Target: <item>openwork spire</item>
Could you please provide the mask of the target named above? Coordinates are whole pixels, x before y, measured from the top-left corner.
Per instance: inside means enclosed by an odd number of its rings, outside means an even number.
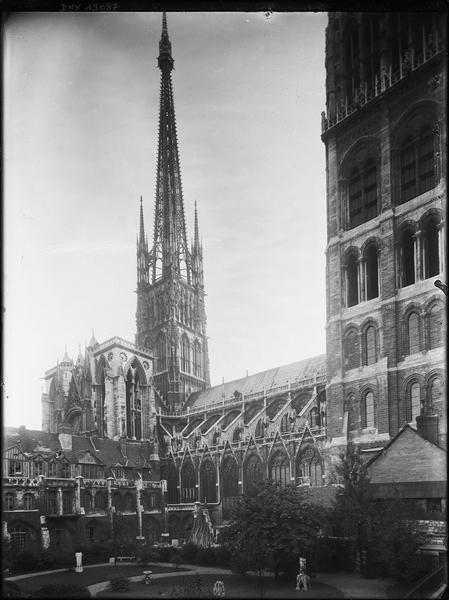
[[[175,274],[180,276],[190,283],[191,276],[185,222],[177,136],[171,74],[174,62],[171,53],[171,44],[168,36],[166,16],[164,12],[162,23],[162,32],[159,49],[158,65],[161,71],[161,80],[159,130],[157,180],[155,208],[154,241],[150,257],[151,281],[155,281],[161,277],[165,277]]]

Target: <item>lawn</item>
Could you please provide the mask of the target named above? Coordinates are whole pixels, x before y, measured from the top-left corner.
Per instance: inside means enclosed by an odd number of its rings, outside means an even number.
[[[128,592],[104,592],[97,594],[96,598],[171,598],[176,597],[193,598],[213,598],[212,589],[215,581],[222,580],[225,584],[225,598],[310,598],[344,598],[343,592],[334,587],[312,581],[312,591],[295,591],[295,581],[287,581],[283,580],[275,581],[271,578],[265,578],[266,589],[262,597],[260,579],[252,576],[243,577],[238,575],[212,575],[208,574],[199,576],[191,575],[164,578],[155,580],[150,586],[140,582],[131,584]],[[195,581],[200,583],[200,589],[194,587]]]
[[[122,575],[129,577],[143,574],[145,567],[134,565],[118,565],[116,566],[101,566],[84,569],[83,573],[75,573],[74,571],[42,575],[19,580],[15,582],[27,593],[31,593],[37,591],[40,587],[50,584],[77,584],[83,586],[88,586],[103,581],[108,580],[118,575]],[[173,567],[164,567],[152,564],[149,568],[155,573],[165,573],[174,571]]]

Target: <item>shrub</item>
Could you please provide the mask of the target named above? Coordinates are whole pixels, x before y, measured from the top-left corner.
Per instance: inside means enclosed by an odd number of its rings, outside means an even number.
[[[163,546],[159,548],[159,561],[164,562],[171,562],[172,553],[173,551],[171,547],[167,546]]]
[[[250,566],[248,558],[244,554],[236,552],[237,553],[232,554],[230,561],[230,567],[233,572],[243,576],[246,575],[247,571],[250,570]]]
[[[196,562],[201,565],[208,566],[212,566],[216,565],[216,556],[213,547],[206,548],[198,547],[196,555]]]
[[[228,567],[230,563],[231,557],[231,553],[227,547],[223,546],[219,546],[214,548],[214,552],[216,561],[216,565],[223,567]]]
[[[198,551],[198,547],[194,544],[190,542],[188,543],[187,543],[183,546],[181,551],[183,560],[188,563],[195,563],[196,561]]]
[[[90,593],[86,587],[74,584],[49,584],[44,586],[43,586],[35,593],[34,597],[41,598],[91,598]]]
[[[125,575],[119,575],[109,580],[111,590],[117,592],[124,592],[129,591],[130,586],[130,582],[129,578],[124,576]]]
[[[138,554],[138,564],[144,565],[149,562],[158,561],[160,560],[160,553],[158,548],[151,546],[147,545],[140,548]]]

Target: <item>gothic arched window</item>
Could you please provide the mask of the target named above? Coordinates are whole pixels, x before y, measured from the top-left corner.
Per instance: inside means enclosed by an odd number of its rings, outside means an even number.
[[[400,150],[400,166],[401,188],[400,203],[404,203],[412,198],[433,188],[435,185],[436,180],[434,152],[434,135],[432,129],[432,125],[428,124],[422,128],[418,135],[407,135],[402,142]]]
[[[181,341],[181,370],[187,373],[190,372],[190,346],[188,338],[184,334]]]
[[[375,244],[371,243],[367,246],[364,254],[366,277],[366,300],[370,300],[378,297],[379,293],[378,279],[378,250]]]
[[[364,394],[361,407],[362,411],[361,418],[361,424],[362,428],[370,428],[375,427],[375,404],[374,393],[370,390]]]
[[[288,423],[289,423],[288,419],[288,415],[286,412],[281,419],[280,428],[281,433],[285,433],[288,432]]]
[[[374,325],[369,325],[366,329],[364,333],[364,364],[367,365],[375,364],[377,361],[376,336],[376,331]]]
[[[349,370],[360,366],[359,345],[359,337],[357,331],[354,329],[350,329],[346,334],[344,342],[345,369]]]
[[[320,456],[315,447],[309,445],[303,448],[302,448],[296,459],[296,477],[299,483],[303,485],[320,486],[322,485],[322,462]]]
[[[207,459],[202,462],[200,473],[200,487],[201,501],[208,503],[214,503],[217,501],[216,478],[216,472],[215,467],[211,459]]]
[[[230,516],[232,508],[235,506],[239,493],[238,478],[238,466],[236,461],[232,456],[228,456],[223,462],[221,467],[222,487],[222,511],[223,519],[227,520]]]
[[[443,389],[443,384],[442,380],[438,375],[432,379],[428,388],[427,396],[426,407],[430,412],[435,412],[442,418],[445,423],[446,420],[446,404],[444,400]]]
[[[259,420],[257,423],[255,431],[255,436],[256,438],[260,438],[263,437],[263,423],[262,419],[259,419]]]
[[[33,494],[31,493],[25,493],[23,497],[23,506],[24,510],[33,510],[35,507],[35,499]]]
[[[186,460],[183,464],[181,471],[181,490],[182,496],[181,501],[185,503],[193,502],[197,500],[197,494],[196,481],[195,470],[193,464],[191,460]]]
[[[166,337],[164,333],[160,332],[157,337],[156,342],[156,359],[155,363],[156,367],[156,372],[160,372],[165,370],[167,368],[166,363]]]
[[[441,225],[438,217],[434,216],[426,220],[423,226],[422,231],[423,263],[423,273],[424,279],[438,275],[442,269],[441,268],[439,255],[440,251],[439,229]]]
[[[415,421],[416,417],[421,414],[420,384],[417,382],[413,382],[408,386],[407,399],[407,422]]]
[[[178,473],[175,465],[172,460],[169,460],[168,464],[161,468],[161,479],[167,479],[167,502],[170,504],[175,504],[179,503]]]
[[[349,205],[349,229],[353,228],[373,218],[377,215],[377,171],[375,163],[373,159],[368,159],[364,165],[360,168],[356,167],[352,169],[349,179],[348,193]]]
[[[348,412],[348,431],[350,431],[358,429],[360,425],[360,421],[359,408],[357,400],[354,393],[350,393],[346,399],[345,403],[344,410]]]
[[[290,466],[288,456],[282,451],[278,451],[274,456],[270,462],[270,479],[280,483],[282,487],[287,486],[290,482]]]
[[[263,480],[264,476],[262,460],[260,458],[257,454],[252,454],[246,461],[244,465],[243,473],[244,485],[244,489],[247,490],[251,487],[258,482]]]
[[[100,490],[97,490],[94,497],[94,504],[95,510],[100,511],[106,510],[108,506],[108,500],[107,493],[104,492]]]
[[[201,347],[198,341],[195,341],[193,348],[193,368],[194,376],[200,378],[202,377],[202,364]]]
[[[439,303],[433,305],[429,312],[428,317],[428,345],[429,349],[437,348],[442,345],[443,341],[443,313],[441,305]]]
[[[358,278],[358,259],[354,253],[350,253],[347,257],[345,266],[346,270],[346,306],[349,307],[353,306],[359,303]]]
[[[407,331],[408,353],[409,355],[414,354],[420,351],[420,320],[419,316],[417,312],[411,312],[407,319]]]
[[[142,435],[142,389],[140,386],[140,379],[137,360],[135,358],[131,366],[128,371],[126,378],[126,432],[128,438],[141,439]]]

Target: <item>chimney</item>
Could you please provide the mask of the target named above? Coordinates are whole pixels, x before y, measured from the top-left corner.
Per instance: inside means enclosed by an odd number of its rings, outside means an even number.
[[[423,414],[416,417],[417,430],[420,435],[429,441],[433,442],[434,444],[438,445],[438,414]]]

